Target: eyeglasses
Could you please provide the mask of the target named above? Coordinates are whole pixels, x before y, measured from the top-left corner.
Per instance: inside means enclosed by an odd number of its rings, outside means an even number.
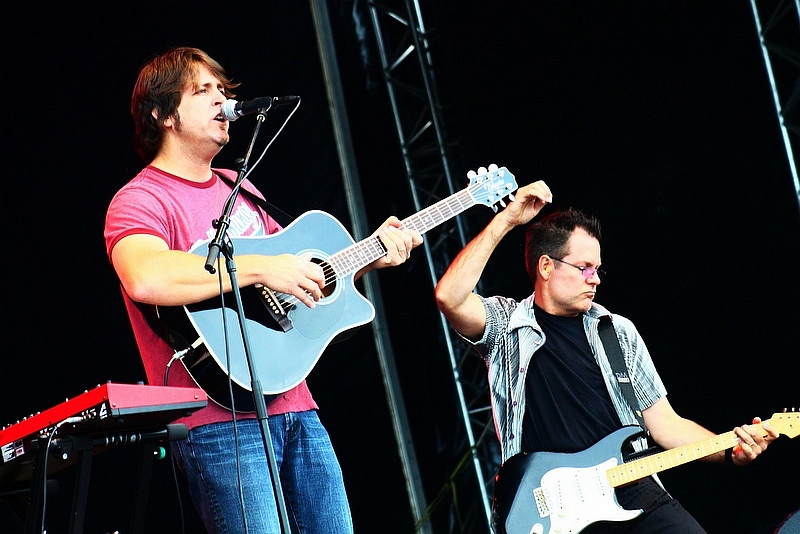
[[[558,258],[550,258],[555,261],[571,266],[580,270],[583,277],[587,279],[591,279],[596,273],[601,282],[605,277],[606,271],[602,269],[597,269],[593,267],[575,265]]]

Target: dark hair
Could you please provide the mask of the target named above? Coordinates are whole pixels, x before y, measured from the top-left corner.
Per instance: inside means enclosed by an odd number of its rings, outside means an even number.
[[[570,208],[566,210],[555,212],[530,225],[526,231],[525,250],[526,269],[532,282],[536,281],[538,263],[540,256],[545,255],[555,258],[561,258],[569,253],[568,246],[569,239],[575,229],[580,228],[599,241],[601,237],[601,230],[599,221],[593,216],[587,215],[579,210]]]
[[[222,85],[225,96],[234,96],[231,90],[239,86],[228,78],[222,66],[201,49],[188,47],[177,47],[150,59],[140,69],[131,98],[131,113],[133,117],[135,128],[134,140],[137,154],[147,163],[151,162],[162,145],[163,139],[163,122],[174,114],[180,102],[182,91],[193,81],[198,69],[198,65],[202,65],[209,69]],[[152,115],[156,110],[157,118]]]

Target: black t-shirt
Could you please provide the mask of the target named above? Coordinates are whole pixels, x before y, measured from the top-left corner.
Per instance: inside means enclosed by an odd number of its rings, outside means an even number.
[[[574,317],[564,317],[548,314],[534,304],[535,316],[546,337],[545,344],[532,356],[526,378],[526,410],[523,423],[522,452],[550,451],[570,453],[584,450],[615,430],[622,426],[609,395],[600,369],[595,360],[584,331],[582,315]]]

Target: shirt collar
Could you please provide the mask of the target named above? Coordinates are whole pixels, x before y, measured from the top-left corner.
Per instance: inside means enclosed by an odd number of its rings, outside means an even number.
[[[532,294],[520,302],[514,310],[509,318],[508,331],[525,327],[531,327],[541,332],[541,329],[536,320],[533,312],[534,292]],[[589,310],[582,314],[596,320],[606,316],[610,317],[611,313],[603,306],[593,302]]]

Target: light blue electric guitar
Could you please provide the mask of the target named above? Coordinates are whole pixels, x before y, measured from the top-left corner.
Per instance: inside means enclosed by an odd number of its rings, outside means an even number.
[[[644,511],[623,509],[618,503],[615,492],[616,488],[668,469],[699,459],[735,446],[740,442],[738,436],[732,431],[637,459],[625,463],[622,452],[627,442],[644,434],[641,427],[633,425],[616,430],[585,450],[574,453],[537,452],[512,456],[501,467],[495,479],[495,494],[493,503],[494,531],[506,534],[540,534],[579,533],[597,522],[625,522],[638,517]],[[779,433],[795,439],[800,433],[800,412],[773,413],[772,418],[756,426],[766,435],[761,425],[768,423]]]
[[[325,349],[336,337],[348,330],[370,322],[376,314],[373,305],[355,289],[354,276],[359,270],[385,255],[386,251],[379,238],[371,237],[356,243],[338,220],[323,211],[309,211],[300,216],[280,232],[267,236],[231,238],[236,255],[249,254],[277,255],[287,253],[299,255],[310,254],[313,261],[321,265],[326,273],[326,283],[323,297],[312,310],[290,295],[274,292],[260,286],[242,288],[242,298],[255,369],[265,395],[275,395],[291,389],[307,377]],[[235,411],[253,411],[251,380],[233,297],[226,293],[224,310],[218,298],[177,308],[158,308],[158,315],[169,331],[164,337],[177,349],[191,348],[181,361],[199,387],[203,388],[213,401],[230,409],[228,376],[233,384]],[[496,210],[518,188],[514,177],[505,167],[492,166],[468,173],[470,182],[467,188],[433,204],[401,222],[402,227],[415,230],[422,234],[475,205],[483,204]],[[208,244],[206,240],[189,251],[206,257]],[[225,352],[229,349],[230,366]]]

